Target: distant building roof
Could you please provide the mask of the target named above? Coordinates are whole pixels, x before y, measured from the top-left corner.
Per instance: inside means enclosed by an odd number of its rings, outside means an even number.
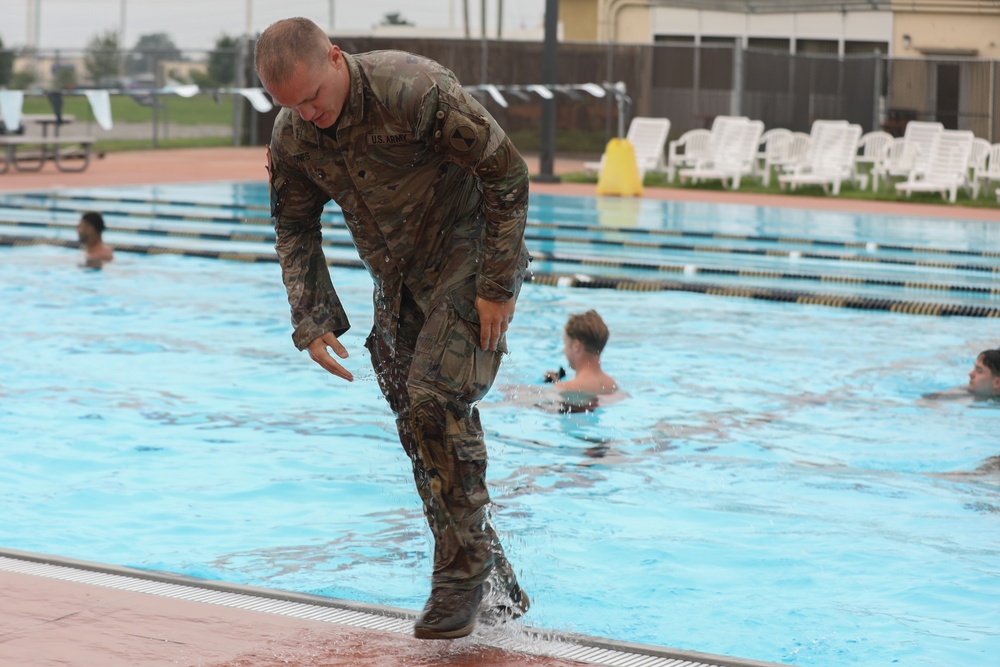
[[[859,11],[910,11],[1000,13],[1000,0],[910,0],[903,2],[888,0],[652,0],[651,5],[655,6],[755,14],[806,12]]]

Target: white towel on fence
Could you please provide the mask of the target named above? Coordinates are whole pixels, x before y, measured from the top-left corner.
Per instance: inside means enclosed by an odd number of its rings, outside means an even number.
[[[262,89],[256,88],[241,88],[236,91],[250,101],[255,110],[261,113],[266,113],[274,107],[264,94]]]
[[[168,92],[173,93],[183,98],[191,98],[200,92],[199,86],[194,84],[173,84],[165,87],[164,92]]]
[[[111,130],[113,126],[110,103],[110,95],[108,90],[84,90],[85,94],[89,103],[96,121],[99,126],[105,130]]]
[[[24,96],[24,92],[17,90],[0,90],[0,116],[2,116],[8,132],[16,132],[20,127]]]

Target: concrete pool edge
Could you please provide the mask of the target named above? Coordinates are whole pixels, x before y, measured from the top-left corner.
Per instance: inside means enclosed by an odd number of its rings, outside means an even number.
[[[197,602],[306,620],[320,621],[409,636],[416,613],[410,610],[300,593],[207,580],[165,572],[143,570],[4,548],[0,548],[0,571]],[[517,633],[496,631],[480,636],[478,631],[472,638],[476,643],[510,652],[616,667],[785,667],[779,664],[574,634],[524,627]]]

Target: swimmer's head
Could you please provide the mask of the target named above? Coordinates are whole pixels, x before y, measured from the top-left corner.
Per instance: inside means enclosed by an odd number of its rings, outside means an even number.
[[[968,392],[980,397],[1000,397],[1000,348],[981,352],[976,359],[973,369],[969,373]]]
[[[585,351],[595,356],[600,355],[609,339],[609,331],[604,321],[594,309],[587,312],[570,316],[565,327],[565,337],[571,341],[578,341],[582,344]]]
[[[102,215],[96,212],[85,212],[81,217],[77,226],[78,237],[81,243],[87,243],[93,239],[100,240],[105,228],[105,224]]]

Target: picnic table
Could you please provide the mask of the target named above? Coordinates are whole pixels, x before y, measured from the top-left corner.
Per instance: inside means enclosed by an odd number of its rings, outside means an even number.
[[[50,159],[58,170],[66,172],[79,172],[88,168],[95,138],[88,135],[71,135],[63,134],[60,129],[75,122],[75,117],[70,115],[40,114],[27,114],[22,117],[22,126],[33,124],[40,126],[40,134],[28,132],[21,134],[0,134],[0,174],[6,173],[12,168],[17,171],[40,171]]]

